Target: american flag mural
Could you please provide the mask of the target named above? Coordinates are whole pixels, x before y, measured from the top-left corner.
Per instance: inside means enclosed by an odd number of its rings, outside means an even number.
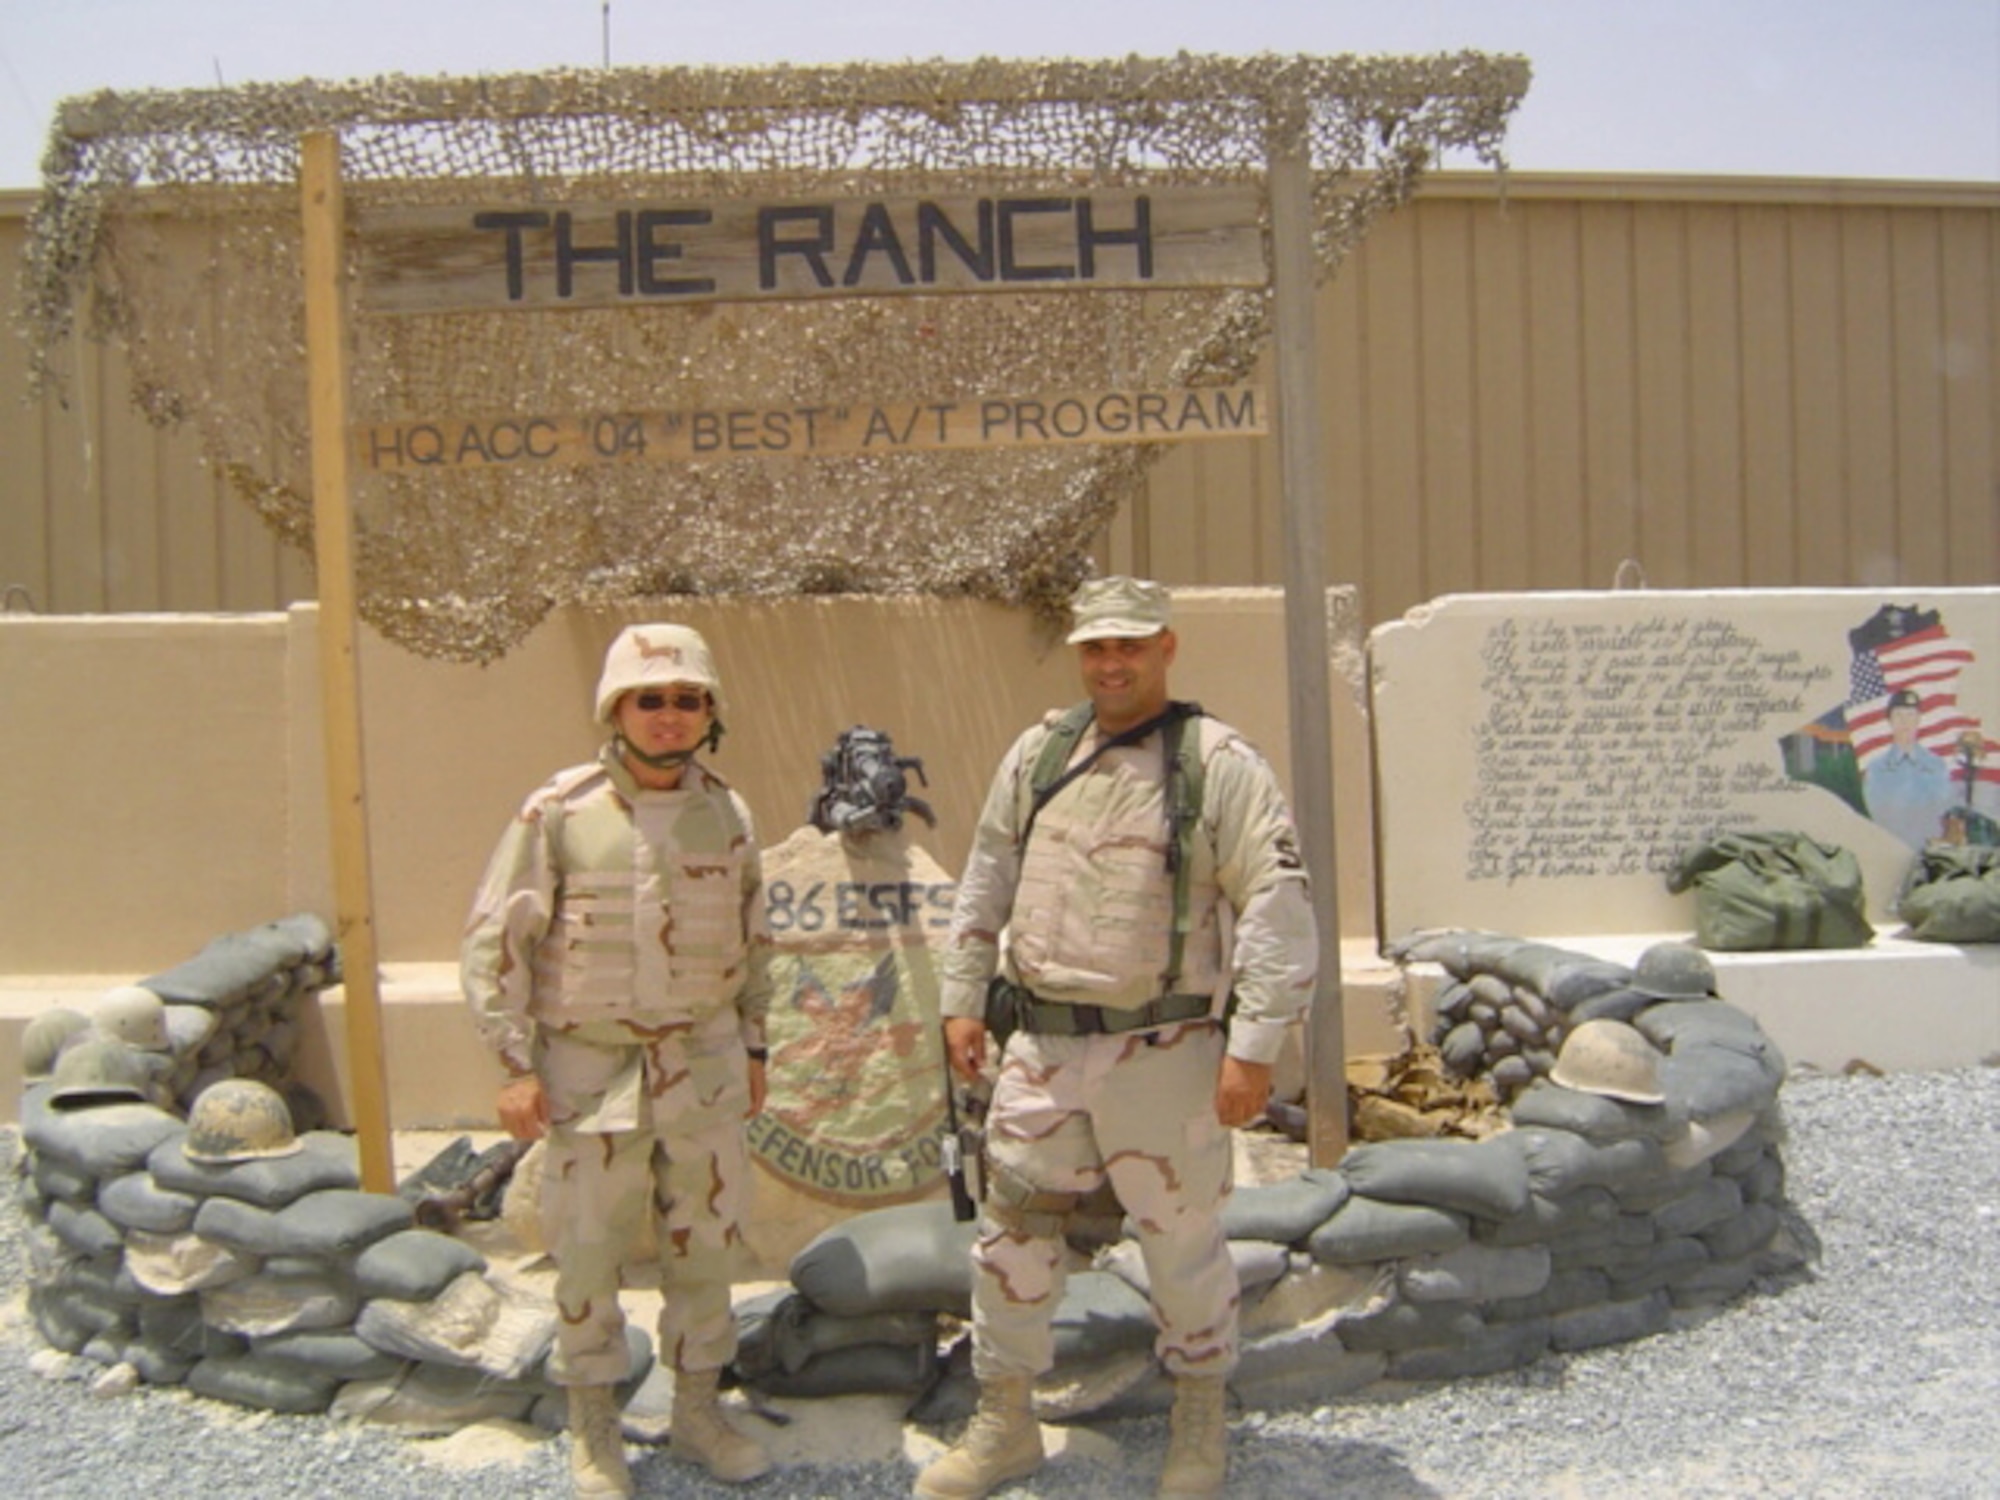
[[[1886,604],[1849,633],[1849,688],[1846,700],[1780,740],[1787,771],[1792,779],[1811,782],[1839,795],[1864,816],[1869,816],[1862,783],[1868,768],[1893,742],[1889,711],[1892,695],[1907,691],[1918,698],[1917,742],[1947,764],[1955,803],[1991,808],[2000,794],[2000,741],[1988,737],[1979,718],[1960,705],[1960,677],[1980,670],[1971,644],[1950,634],[1938,611]],[[1975,831],[1995,828],[1990,816],[1968,818]]]

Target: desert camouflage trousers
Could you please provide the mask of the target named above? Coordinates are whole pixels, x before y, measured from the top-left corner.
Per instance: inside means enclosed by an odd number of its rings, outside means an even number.
[[[1231,1176],[1232,1138],[1216,1117],[1213,1103],[1224,1046],[1221,1028],[1202,1020],[1145,1033],[1073,1038],[1016,1033],[1007,1044],[987,1121],[988,1192],[973,1253],[974,1369],[979,1378],[1040,1375],[1054,1364],[1052,1321],[1065,1285],[1064,1244],[1055,1214],[1066,1196],[1088,1194],[1109,1183],[1133,1226],[1150,1281],[1157,1354],[1170,1374],[1225,1375],[1236,1367],[1239,1287],[1218,1214]]]
[[[564,1385],[614,1384],[627,1376],[630,1364],[618,1292],[623,1270],[655,1244],[663,1303],[658,1326],[658,1356],[678,1370],[717,1370],[733,1357],[737,1343],[729,1293],[742,1244],[741,1221],[750,1187],[744,1113],[748,1105],[747,1063],[733,1012],[698,1033],[687,1025],[647,1032],[630,1022],[598,1022],[563,1033],[542,1031],[535,1042],[536,1069],[550,1098],[551,1125],[540,1208],[544,1238],[556,1265],[557,1344],[550,1375]]]

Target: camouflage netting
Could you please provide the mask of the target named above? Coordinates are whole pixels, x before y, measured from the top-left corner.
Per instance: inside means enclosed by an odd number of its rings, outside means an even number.
[[[64,103],[52,133],[27,259],[25,305],[40,378],[60,390],[77,306],[89,333],[118,335],[130,346],[137,404],[157,422],[192,422],[208,458],[282,536],[309,552],[313,541],[298,193],[301,134],[337,131],[348,214],[421,204],[480,206],[1047,192],[1205,184],[1262,187],[1269,141],[1305,141],[1313,173],[1316,264],[1324,277],[1447,150],[1499,165],[1502,133],[1529,79],[1525,60],[1466,54],[1428,58],[1189,57],[1162,61],[921,63],[768,70],[669,69],[100,94]],[[1052,609],[1088,567],[1086,547],[1145,472],[1148,445],[1085,445],[966,450],[354,474],[356,569],[363,617],[423,655],[487,661],[519,641],[553,606],[675,593],[770,595],[837,592],[967,594]],[[1270,328],[1267,288],[944,295],[351,316],[350,419],[358,426],[507,412],[669,411],[1214,386],[1245,379]]]

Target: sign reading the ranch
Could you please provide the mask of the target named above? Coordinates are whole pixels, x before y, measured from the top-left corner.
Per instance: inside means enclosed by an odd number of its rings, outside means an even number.
[[[867,295],[1263,285],[1266,277],[1258,192],[1249,187],[1164,188],[1013,196],[761,202],[589,204],[566,206],[384,208],[359,212],[360,308],[373,313],[604,307],[633,304]]]
[[[816,456],[825,454],[1166,441],[1261,435],[1268,430],[1268,402],[1260,387],[1244,385],[1159,391],[1121,391],[950,401],[727,408],[665,412],[447,419],[367,426],[355,429],[356,458],[365,469],[377,472],[490,465],[538,466],[640,461],[671,462],[762,455]]]

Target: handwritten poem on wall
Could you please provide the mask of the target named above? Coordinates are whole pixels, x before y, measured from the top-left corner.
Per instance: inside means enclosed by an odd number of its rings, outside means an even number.
[[[1547,619],[1506,621],[1489,628],[1482,643],[1479,716],[1475,724],[1476,790],[1464,809],[1469,826],[1466,879],[1506,881],[1662,875],[1690,848],[1722,831],[1770,823],[1745,805],[1752,797],[1800,795],[1807,789],[1785,777],[1777,739],[1824,699],[1833,668],[1807,661],[1797,649],[1772,649],[1725,618],[1662,614],[1619,623]]]

